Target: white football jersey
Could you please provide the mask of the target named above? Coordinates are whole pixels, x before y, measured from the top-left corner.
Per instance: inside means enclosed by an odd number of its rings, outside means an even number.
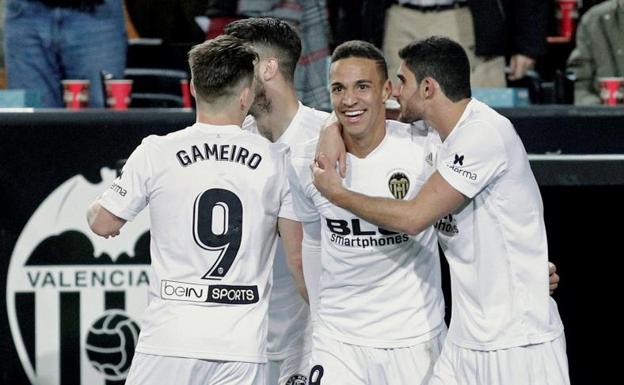
[[[549,296],[547,243],[541,196],[522,143],[509,120],[474,98],[468,105],[460,120],[443,143],[438,142],[437,170],[448,183],[469,198],[465,206],[435,223],[440,240],[450,266],[452,286],[452,315],[448,338],[457,345],[476,350],[494,350],[543,342],[552,340],[562,333],[563,327],[554,300]]]
[[[279,241],[273,267],[273,286],[269,302],[269,323],[267,353],[270,360],[281,360],[290,355],[299,353],[304,343],[305,334],[310,332],[310,316],[309,307],[301,297],[295,285],[291,274],[288,269],[282,245]],[[319,131],[329,114],[325,112],[316,110],[299,103],[299,109],[284,133],[275,141],[289,146],[295,144],[305,142],[318,137]],[[243,129],[259,134],[256,123],[252,116],[248,116],[243,124]],[[306,265],[316,261],[305,261]]]
[[[304,222],[320,221],[322,249],[321,253],[322,267],[319,290],[318,321],[315,331],[346,343],[381,348],[394,348],[411,346],[433,337],[444,328],[444,304],[441,289],[437,240],[433,227],[414,237],[389,231],[372,224],[332,204],[319,193],[312,183],[309,166],[313,158],[316,143],[312,141],[305,145],[292,147],[291,158],[293,167],[288,171],[295,210]],[[425,131],[393,121],[387,121],[386,137],[364,160],[348,154],[347,175],[343,182],[348,189],[370,195],[409,200],[417,193],[430,174],[431,167],[425,167],[425,144],[428,139]]]
[[[149,354],[229,361],[266,362],[267,310],[272,264],[277,242],[277,216],[294,219],[285,173],[288,148],[282,145],[272,144],[263,138],[243,131],[237,126],[218,126],[196,123],[186,129],[163,136],[148,136],[129,158],[121,175],[99,200],[102,206],[123,219],[132,220],[148,203],[151,217],[151,270],[148,306],[143,317],[137,351]]]

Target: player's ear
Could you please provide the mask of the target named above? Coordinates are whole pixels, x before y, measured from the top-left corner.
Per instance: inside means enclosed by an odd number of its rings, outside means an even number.
[[[253,102],[255,95],[252,89],[252,85],[244,87],[243,87],[239,96],[239,99],[240,109],[246,113],[249,109],[251,105]]]
[[[425,98],[430,98],[434,95],[436,86],[436,82],[433,78],[429,77],[425,77],[422,82],[421,85],[423,92],[424,99]]]
[[[383,86],[382,93],[383,102],[385,103],[389,97],[392,93],[392,84],[390,79],[387,79]]]
[[[191,94],[195,99],[196,97],[196,92],[193,80],[193,78],[191,78],[190,83],[190,90]]]
[[[261,61],[261,70],[262,80],[267,81],[272,79],[278,74],[279,68],[279,63],[277,58],[271,57],[272,58],[267,58]]]

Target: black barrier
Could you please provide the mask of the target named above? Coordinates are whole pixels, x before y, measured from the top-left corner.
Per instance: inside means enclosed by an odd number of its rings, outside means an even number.
[[[85,207],[115,178],[117,161],[126,158],[145,136],[175,131],[193,123],[194,113],[181,110],[142,110],[122,112],[90,110],[81,112],[0,113],[0,198],[4,205],[0,221],[0,301],[1,377],[6,384],[50,383],[67,384],[122,384],[127,364],[121,357],[131,352],[138,319],[147,288],[148,245],[149,237],[145,220],[138,218],[126,229],[126,239],[119,239],[112,249],[89,234],[84,215]],[[618,375],[617,366],[606,366],[603,352],[608,351],[606,335],[613,326],[610,311],[614,305],[618,272],[608,269],[622,254],[618,245],[622,214],[620,199],[624,196],[624,157],[616,155],[574,156],[531,155],[531,162],[543,195],[551,259],[558,265],[563,281],[555,296],[566,328],[571,377],[575,385],[604,383]],[[543,109],[535,109],[535,116],[524,110],[502,110],[515,124],[529,152],[561,151],[565,154],[624,154],[624,113],[605,109],[592,110],[581,116],[578,109],[563,109],[560,116],[550,115]],[[96,337],[103,333],[108,336],[106,346]]]
[[[574,154],[624,154],[624,108],[604,106],[586,107],[577,107],[566,105],[540,105],[527,108],[504,109],[502,108],[497,110],[511,120],[526,147],[527,152],[537,154],[551,153]]]

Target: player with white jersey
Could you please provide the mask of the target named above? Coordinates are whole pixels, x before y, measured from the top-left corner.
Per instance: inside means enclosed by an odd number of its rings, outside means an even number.
[[[509,120],[470,96],[469,63],[465,52],[457,43],[443,37],[432,37],[410,44],[400,51],[402,62],[399,71],[400,86],[395,93],[401,108],[400,119],[405,122],[423,120],[434,129],[429,136],[436,170],[414,198],[402,201],[367,196],[344,188],[330,161],[322,156],[313,171],[315,185],[332,203],[381,226],[413,234],[426,233],[434,222],[450,268],[453,300],[451,322],[442,354],[436,364],[430,385],[486,385],[531,384],[568,385],[569,381],[563,326],[554,301],[549,295],[547,266],[548,250],[541,197],[523,145]]]
[[[319,287],[318,320],[314,328],[311,383],[361,385],[393,384],[421,384],[429,378],[433,364],[440,351],[446,328],[444,321],[444,303],[441,287],[437,239],[433,228],[414,237],[380,228],[334,205],[322,196],[313,185],[308,166],[313,162],[316,144],[315,140],[292,148],[289,178],[296,212],[304,224],[304,237],[317,235],[321,240],[322,270]],[[391,90],[383,55],[371,44],[357,41],[341,44],[334,52],[330,69],[330,83],[333,108],[343,127],[349,170],[344,182],[352,190],[395,199],[408,199],[414,197],[431,172],[431,166],[425,162],[426,130],[386,120],[384,103]]]
[[[439,259],[436,236],[433,228],[414,237],[380,228],[332,204],[318,192],[312,183],[308,165],[314,160],[315,140],[305,146],[293,148],[291,158],[297,175],[289,175],[296,212],[306,226],[320,226],[322,271],[319,287],[318,320],[314,332],[313,364],[324,366],[323,383],[351,383],[347,373],[354,369],[362,378],[361,384],[408,384],[427,374],[440,348],[445,329],[444,318],[444,302],[441,290]],[[410,128],[393,121],[387,121],[386,136],[370,155],[362,159],[347,153],[348,171],[344,184],[352,190],[397,199],[408,199],[414,196],[429,175],[430,169],[425,168],[423,140],[427,138],[414,127]],[[417,367],[410,357],[415,354],[428,359],[419,361]],[[370,354],[376,358],[371,361],[361,358]],[[387,358],[395,351],[396,358]]]
[[[307,258],[303,260],[303,273],[305,277],[305,294],[309,299],[309,305],[305,303],[302,296],[298,292],[293,276],[287,267],[285,254],[282,246],[278,243],[277,251],[273,268],[273,277],[274,283],[269,306],[269,337],[268,354],[271,360],[281,361],[295,352],[302,341],[303,336],[301,332],[302,326],[309,324],[309,308],[314,306],[318,291],[317,285],[320,274],[320,261]],[[284,132],[273,143],[281,143],[289,147],[306,142],[318,137],[319,129],[328,118],[329,113],[311,108],[298,102],[297,112]],[[256,121],[252,116],[248,116],[245,120],[242,127],[250,132],[260,134]]]
[[[291,145],[304,142],[318,136],[319,129],[329,114],[303,105],[298,101],[293,81],[296,64],[301,52],[301,42],[294,28],[285,21],[273,18],[251,18],[229,23],[224,32],[249,42],[254,46],[260,55],[259,74],[256,78],[256,99],[249,112],[253,116],[248,116],[243,124],[243,129],[263,135],[273,142]],[[320,269],[320,260],[303,258],[303,272],[300,266],[287,266],[283,249],[278,245],[273,268],[273,287],[269,303],[269,318],[267,355],[276,373],[270,373],[269,381],[282,385],[299,385],[307,381],[311,348],[311,329],[310,308],[301,295],[309,296],[311,304],[315,303],[316,284]],[[318,244],[304,244],[304,249],[318,248]],[[300,278],[296,282],[292,274]]]
[[[310,358],[311,344],[310,338],[312,326],[310,316],[310,306],[304,300],[298,289],[286,262],[286,256],[282,245],[278,243],[273,269],[273,287],[269,302],[269,320],[267,354],[269,360],[278,363],[282,374],[278,380],[278,384],[284,384],[290,379],[300,379],[308,374],[308,363]],[[297,112],[284,132],[279,136],[275,142],[289,146],[317,137],[319,129],[327,118],[328,113],[313,109],[298,102]],[[308,258],[302,260],[306,287],[306,293],[311,304],[315,303],[317,282],[320,272],[320,261]],[[259,134],[257,124],[253,117],[248,116],[243,123],[243,129]]]
[[[544,266],[548,258],[546,232],[543,217],[543,208],[538,186],[532,173],[524,147],[509,120],[477,100],[472,99],[451,133],[442,144],[438,135],[437,171],[449,184],[469,199],[463,207],[438,221],[440,243],[448,260],[452,278],[452,315],[445,352],[437,367],[435,383],[463,383],[463,378],[479,378],[481,383],[532,384],[524,373],[525,369],[519,362],[543,368],[537,370],[543,378],[534,380],[536,384],[567,383],[559,380],[567,377],[567,364],[563,326],[555,302],[545,289],[548,278]],[[480,368],[469,365],[457,365],[455,355],[478,361],[487,356],[496,361],[516,361],[515,365],[505,366],[509,371],[504,382],[489,373],[476,373]],[[533,346],[532,351],[546,349],[557,354],[539,354],[533,357],[519,349],[509,348]],[[457,366],[460,371],[454,372],[452,366]],[[500,351],[495,357],[490,351]]]
[[[541,268],[547,260],[547,242],[544,222],[532,220],[536,216],[543,216],[543,208],[538,186],[531,171],[524,148],[510,121],[476,99],[471,99],[453,131],[438,148],[437,170],[444,179],[471,200],[465,207],[441,220],[440,228],[449,228],[443,224],[448,223],[453,230],[439,232],[442,247],[449,260],[451,270],[455,278],[452,283],[453,290],[465,295],[453,295],[453,322],[459,326],[449,329],[449,337],[455,344],[477,350],[495,350],[506,347],[528,345],[552,340],[562,335],[563,327],[553,300],[544,294],[543,285],[547,278],[547,271]],[[480,264],[465,263],[478,259]],[[487,292],[489,295],[466,295]],[[514,205],[506,205],[506,201],[513,201]],[[521,226],[523,231],[517,231],[516,226]]]
[[[253,73],[257,54],[240,40],[230,36],[223,36],[196,46],[188,53],[192,74],[192,91],[197,100],[197,121],[194,125],[165,136],[149,136],[134,150],[116,181],[90,208],[89,221],[93,231],[104,236],[115,236],[126,221],[131,220],[145,207],[150,206],[151,270],[148,306],[143,317],[135,356],[126,384],[202,384],[207,383],[266,384],[266,347],[268,298],[271,290],[271,270],[278,237],[278,225],[285,245],[291,237],[288,218],[294,219],[285,172],[288,148],[242,130],[240,126],[253,100]],[[297,246],[289,243],[286,251],[296,250]]]

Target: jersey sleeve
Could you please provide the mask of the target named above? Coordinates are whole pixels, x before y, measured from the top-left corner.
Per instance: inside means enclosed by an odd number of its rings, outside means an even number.
[[[308,295],[311,313],[316,315],[319,301],[319,283],[322,270],[321,261],[321,225],[319,220],[312,222],[304,222],[303,227],[302,254],[303,274]]]
[[[503,140],[493,125],[485,122],[476,121],[462,128],[452,140],[438,164],[437,170],[446,181],[467,197],[472,198],[501,174],[506,168],[506,153]]]
[[[288,219],[296,221],[300,221],[300,219],[297,215],[294,206],[293,202],[293,198],[287,178],[286,177],[282,179],[283,184],[281,204],[278,216],[282,218]]]
[[[278,213],[278,217],[297,221],[300,219],[296,216],[293,206],[292,196],[286,174],[290,158],[288,147],[282,144],[275,143],[270,145],[274,148],[278,148],[279,158],[280,163],[279,168],[281,171],[278,179],[281,184],[279,190],[281,195],[280,204],[280,208]]]
[[[151,168],[147,153],[147,143],[145,139],[142,144],[135,149],[126,162],[120,175],[114,180],[112,184],[101,196],[99,200],[100,205],[118,217],[131,222],[141,210],[144,209],[148,202],[149,196],[147,184],[151,174]]]
[[[306,192],[304,187],[306,183],[302,173],[305,172],[303,163],[305,163],[302,159],[293,157],[288,166],[287,176],[292,196],[293,206],[297,216],[301,222],[313,222],[319,220],[319,214],[311,198]]]

